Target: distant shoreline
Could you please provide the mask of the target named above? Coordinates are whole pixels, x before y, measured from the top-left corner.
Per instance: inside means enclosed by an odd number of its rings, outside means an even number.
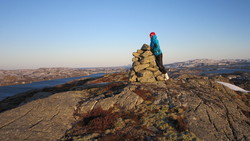
[[[108,73],[117,72],[125,70],[125,68],[98,68],[88,69],[62,68],[41,68],[39,69],[14,70],[0,70],[0,86],[6,86],[24,84],[29,84],[35,82],[51,80],[68,78],[75,77],[87,76],[88,75],[100,73]]]
[[[37,82],[33,82],[29,84],[14,85],[6,86],[0,86],[0,101],[10,96],[12,96],[23,93],[30,91],[37,90],[45,88],[54,87],[58,85],[62,85],[71,81],[77,80],[77,79],[97,77],[103,76],[106,73],[96,73],[98,74],[93,74],[85,76],[76,77],[66,78],[61,79],[49,80]]]

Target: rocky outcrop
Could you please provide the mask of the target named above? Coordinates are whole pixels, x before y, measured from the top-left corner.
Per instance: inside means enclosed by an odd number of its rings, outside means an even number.
[[[136,82],[128,83],[128,72],[108,74],[101,78],[91,79],[86,80],[82,83],[68,87],[68,92],[59,93],[46,97],[48,93],[40,93],[39,95],[46,98],[35,100],[36,97],[27,99],[24,104],[16,108],[1,113],[0,128],[0,140],[11,140],[77,140],[132,140],[203,140],[207,141],[222,140],[241,140],[245,141],[250,140],[249,127],[250,129],[250,121],[249,117],[250,109],[247,93],[235,92],[216,82],[219,81],[229,82],[227,78],[221,77],[208,78],[208,77],[185,74],[179,75],[168,81],[157,81],[153,83],[142,83]]]
[[[38,140],[49,140],[54,141],[58,139],[64,135],[65,131],[71,127],[71,125],[75,120],[72,115],[77,104],[82,96],[82,93],[72,92],[67,92],[63,93],[58,93],[43,99],[36,100],[11,110],[4,112],[0,113],[1,118],[0,123],[0,140],[5,141],[5,140],[12,141],[20,141],[27,140],[31,141]]]
[[[249,131],[250,127],[250,115],[249,117],[250,109],[248,103],[244,102],[247,95],[243,93],[238,94],[230,89],[222,85],[217,83],[218,79],[208,79],[207,77],[203,77],[190,75],[183,75],[179,77],[179,81],[181,81],[181,87],[186,91],[181,93],[186,94],[185,100],[188,105],[188,110],[185,115],[188,122],[189,129],[199,137],[203,139],[208,141],[217,140],[235,140],[233,141],[242,140],[250,140],[250,135]],[[228,81],[228,80],[224,78],[224,81]]]
[[[130,82],[150,82],[163,81],[164,79],[161,72],[160,72],[155,60],[155,56],[153,54],[150,49],[150,46],[146,44],[145,43],[139,51],[138,49],[136,53],[135,51],[133,54],[134,57],[132,59],[133,62],[130,74]]]
[[[88,99],[87,98],[85,103],[84,101],[79,107],[80,107],[78,113],[79,114],[83,114],[95,109],[100,108],[104,109],[102,110],[107,110],[114,107],[114,106],[118,106],[126,111],[129,110],[130,110],[139,105],[144,101],[142,98],[132,91],[130,90],[133,89],[133,86],[128,86],[120,93],[114,96],[110,97],[105,97],[105,95],[101,95],[90,100]]]
[[[103,91],[95,96],[92,100],[86,99],[79,104],[75,114],[79,122],[70,130],[65,135],[62,140],[86,140],[97,139],[110,140],[134,139],[141,140],[145,139],[150,140],[205,140],[209,141],[216,140],[249,140],[250,136],[248,132],[250,122],[249,117],[250,107],[239,96],[238,94],[222,85],[217,83],[218,79],[210,79],[206,77],[190,75],[181,75],[170,81],[161,81],[153,83],[139,83],[135,82],[123,85],[123,90],[119,93],[111,93],[112,97],[107,96],[108,89],[102,88]],[[127,104],[131,104],[131,106],[125,106],[121,104],[124,99]],[[112,121],[107,120],[108,115],[112,115]],[[100,127],[100,119],[105,126]],[[113,85],[108,88],[115,90]],[[91,93],[92,89],[85,92]],[[119,97],[122,99],[117,99]]]

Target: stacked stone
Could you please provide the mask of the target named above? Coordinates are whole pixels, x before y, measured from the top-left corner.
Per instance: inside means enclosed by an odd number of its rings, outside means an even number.
[[[146,44],[144,44],[141,49],[136,52],[133,53],[133,60],[132,58],[133,64],[131,69],[130,78],[130,82],[150,82],[163,81],[164,79],[161,72],[160,72],[155,60],[155,56],[153,54],[150,49],[150,46]]]

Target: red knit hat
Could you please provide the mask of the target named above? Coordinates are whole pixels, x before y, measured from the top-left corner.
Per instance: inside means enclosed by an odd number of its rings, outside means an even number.
[[[157,34],[155,32],[151,32],[150,35],[151,38],[153,36]]]

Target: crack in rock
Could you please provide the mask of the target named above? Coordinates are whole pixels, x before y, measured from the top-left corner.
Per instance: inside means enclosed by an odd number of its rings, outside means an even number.
[[[41,119],[34,124],[29,127],[30,128],[32,128],[37,125],[45,119]]]
[[[23,115],[8,122],[1,126],[0,129],[4,128],[4,127],[9,125],[22,118],[29,114],[33,109],[33,108],[28,111]]]
[[[199,103],[194,109],[194,111],[195,113],[200,106],[202,104],[202,100],[201,99]]]

